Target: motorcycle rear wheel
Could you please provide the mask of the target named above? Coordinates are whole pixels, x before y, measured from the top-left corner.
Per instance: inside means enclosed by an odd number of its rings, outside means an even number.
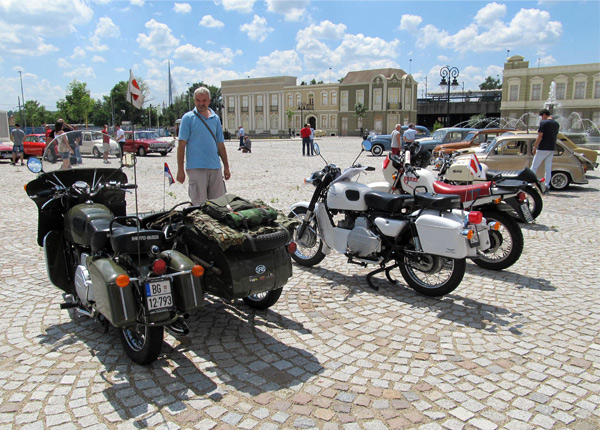
[[[298,237],[299,226],[294,231],[292,240],[293,239],[297,246],[296,250],[291,256],[297,264],[307,267],[313,266],[321,262],[325,258],[325,254],[322,251],[323,244],[317,233],[317,225],[315,222],[311,222],[300,240]],[[303,207],[298,207],[288,215],[288,218],[293,218],[297,217],[301,222],[308,210]]]
[[[251,295],[243,298],[243,301],[250,307],[255,309],[264,310],[272,306],[277,302],[280,297],[282,293],[283,287],[276,289],[272,290],[262,293]]]
[[[413,258],[406,257],[400,262],[399,269],[404,279],[411,288],[423,295],[431,297],[439,297],[448,294],[457,288],[463,278],[466,268],[466,259],[455,259],[427,254],[419,256],[418,261]]]
[[[481,267],[492,270],[500,270],[508,268],[516,262],[520,257],[522,253],[524,241],[522,232],[518,223],[511,216],[499,211],[496,210],[492,211],[481,211],[488,222],[499,222],[501,225],[499,231],[491,230],[489,231],[491,246],[478,257],[471,260]]]
[[[137,325],[136,326],[124,327],[119,330],[119,334],[124,350],[131,360],[140,365],[146,365],[155,361],[159,356],[161,351],[164,333],[164,329],[162,326],[158,327],[152,327]]]

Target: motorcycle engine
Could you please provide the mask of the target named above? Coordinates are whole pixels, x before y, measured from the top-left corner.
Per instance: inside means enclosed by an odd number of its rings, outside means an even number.
[[[94,302],[95,300],[93,292],[92,284],[87,267],[86,262],[88,255],[84,253],[81,256],[80,261],[80,265],[77,266],[74,279],[75,287],[77,294],[81,301],[85,306],[89,306],[90,302]]]
[[[365,257],[374,256],[381,252],[381,239],[369,229],[365,218],[360,217],[354,222],[354,227],[348,236],[347,242],[348,252],[359,257]]]

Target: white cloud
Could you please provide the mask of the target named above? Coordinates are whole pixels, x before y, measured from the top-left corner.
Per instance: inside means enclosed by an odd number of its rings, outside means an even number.
[[[145,0],[131,0],[130,2],[132,6],[137,6],[141,7],[145,5]]]
[[[235,11],[244,13],[248,13],[252,12],[254,4],[256,0],[214,0],[215,4],[223,6],[224,10],[229,11]]]
[[[400,27],[399,28],[406,31],[412,32],[416,31],[423,20],[422,17],[416,15],[404,14],[401,19]]]
[[[173,56],[175,59],[191,63],[199,63],[215,66],[223,66],[231,64],[234,58],[242,54],[241,50],[234,51],[229,48],[223,48],[220,52],[206,51],[199,47],[196,47],[190,44],[186,44],[178,47],[174,52]]]
[[[73,54],[72,54],[70,58],[74,59],[77,58],[81,58],[85,57],[85,50],[81,47],[77,46],[79,47],[74,48]]]
[[[92,58],[92,62],[97,63],[105,63],[107,62],[105,58],[101,56],[97,55],[94,55]]]
[[[557,42],[562,34],[562,24],[557,21],[551,21],[549,12],[536,9],[521,9],[510,22],[501,21],[506,12],[505,6],[495,3],[491,3],[479,10],[475,17],[473,22],[453,35],[444,30],[440,30],[431,24],[427,25],[419,31],[417,46],[424,48],[433,45],[445,49],[450,49],[461,53],[474,52],[502,51],[510,47],[537,47],[543,49]]]
[[[199,23],[199,25],[209,28],[220,28],[224,27],[224,23],[214,18],[210,15],[207,15],[203,16]]]
[[[70,62],[63,58],[59,58],[56,63],[57,66],[61,68],[71,68],[72,66]]]
[[[255,77],[285,75],[298,76],[302,71],[301,63],[298,55],[295,50],[280,51],[276,50],[269,55],[259,57],[257,62],[255,68],[245,73],[244,75]]]
[[[85,67],[81,67],[72,69],[69,71],[64,73],[64,77],[65,76],[71,77],[79,79],[84,78],[95,78],[96,76],[93,67],[89,66]]]
[[[310,4],[310,0],[266,0],[267,8],[268,12],[276,13],[284,15],[285,21],[299,21],[301,18],[306,17],[306,7]]]
[[[173,36],[172,31],[167,25],[152,19],[145,24],[145,26],[148,30],[147,34],[142,33],[138,34],[138,38],[136,39],[140,47],[150,51],[152,55],[162,58],[166,58],[169,57],[179,44],[179,40]]]
[[[299,30],[296,36],[296,40],[300,41],[304,39],[332,39],[330,40],[341,39],[344,37],[347,27],[343,24],[334,24],[330,21],[326,20],[317,25],[313,24],[301,30]]]
[[[184,14],[190,13],[192,9],[191,5],[188,3],[175,3],[173,8],[174,12]]]
[[[256,40],[260,42],[265,41],[269,33],[270,33],[275,29],[268,27],[266,19],[258,16],[259,15],[254,15],[254,19],[251,23],[247,23],[240,26],[240,31],[246,32],[248,37],[252,40]]]
[[[100,52],[108,50],[108,45],[102,43],[102,38],[115,38],[120,36],[120,30],[118,26],[114,24],[114,23],[110,17],[101,17],[99,20],[93,35],[89,38],[90,46],[88,46],[88,50],[95,52]]]

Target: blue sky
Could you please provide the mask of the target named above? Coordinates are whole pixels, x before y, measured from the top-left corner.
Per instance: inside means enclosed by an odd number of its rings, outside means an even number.
[[[21,92],[20,70],[25,100],[35,99],[52,111],[56,108],[56,101],[64,97],[67,86],[74,79],[87,84],[94,99],[106,95],[117,82],[129,79],[129,68],[149,85],[150,94],[145,103],[162,104],[167,97],[167,63],[169,59],[177,92],[184,92],[188,83],[202,81],[219,87],[222,80],[284,75],[296,76],[299,80],[335,81],[349,71],[387,67],[397,67],[411,73],[420,84],[419,97],[424,93],[426,76],[429,92],[439,91],[439,68],[444,65],[457,66],[460,71],[459,81],[467,89],[475,89],[487,76],[500,77],[507,54],[525,56],[531,67],[600,62],[600,1],[384,1],[244,0],[161,1],[143,0],[0,0],[0,110],[16,109]]]

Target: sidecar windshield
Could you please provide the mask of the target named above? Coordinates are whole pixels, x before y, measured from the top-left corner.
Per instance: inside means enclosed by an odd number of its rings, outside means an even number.
[[[50,172],[59,170],[101,168],[121,168],[121,149],[118,143],[110,135],[104,135],[99,131],[82,129],[59,133],[46,145],[41,160],[44,172]]]

